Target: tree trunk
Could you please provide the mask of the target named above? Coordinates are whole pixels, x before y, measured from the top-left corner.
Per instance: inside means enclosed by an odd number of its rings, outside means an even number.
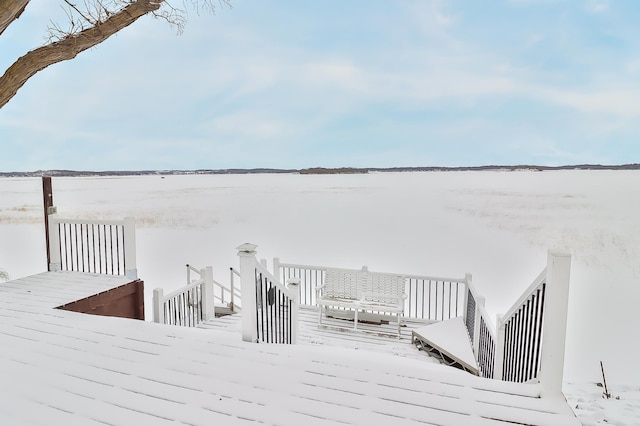
[[[103,22],[76,34],[72,34],[61,40],[30,51],[11,65],[0,79],[0,108],[2,108],[33,75],[51,65],[63,61],[73,59],[81,52],[95,46],[134,22],[141,17],[160,8],[164,0],[137,0],[111,16]],[[0,32],[6,28],[11,21],[4,25],[4,20],[8,19],[15,20],[23,11],[29,0],[0,2]],[[18,6],[7,6],[7,3],[14,3]]]

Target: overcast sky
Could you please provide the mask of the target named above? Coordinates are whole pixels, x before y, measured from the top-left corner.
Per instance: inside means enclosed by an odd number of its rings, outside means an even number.
[[[510,164],[561,165],[583,163],[618,164],[640,162],[640,2],[618,0],[458,0],[265,1],[233,0],[233,9],[218,10],[217,15],[191,13],[182,37],[166,23],[147,16],[102,44],[71,61],[53,65],[30,80],[0,112],[0,171],[26,171],[44,169],[108,170],[342,166],[381,167]],[[0,73],[19,56],[43,43],[52,11],[61,20],[59,1],[33,0],[22,17],[0,37]]]

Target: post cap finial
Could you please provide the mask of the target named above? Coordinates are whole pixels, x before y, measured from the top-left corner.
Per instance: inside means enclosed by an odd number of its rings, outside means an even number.
[[[255,253],[257,246],[257,245],[250,243],[246,243],[242,244],[236,248],[240,253]]]
[[[301,283],[301,279],[298,277],[291,277],[287,280],[287,284],[290,285],[300,285]]]

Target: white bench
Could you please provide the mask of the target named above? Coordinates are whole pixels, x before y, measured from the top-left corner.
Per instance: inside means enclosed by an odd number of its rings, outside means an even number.
[[[327,269],[321,286],[316,289],[317,295],[316,300],[319,307],[319,326],[322,325],[323,310],[327,307],[354,309],[354,330],[358,331],[358,311],[369,311],[395,314],[397,318],[397,334],[400,339],[400,317],[404,310],[404,301],[407,297],[405,293],[405,278],[400,275],[369,272],[365,270],[360,271],[333,269]]]

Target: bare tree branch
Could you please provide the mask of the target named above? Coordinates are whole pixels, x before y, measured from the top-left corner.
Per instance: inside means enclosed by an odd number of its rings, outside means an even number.
[[[68,20],[66,29],[53,21],[49,29],[49,43],[31,51],[15,61],[0,78],[0,108],[2,108],[33,75],[53,64],[74,58],[81,52],[95,46],[147,14],[163,19],[177,27],[180,34],[186,21],[186,11],[175,8],[166,0],[83,0],[84,5],[80,6],[71,0],[61,0],[67,5],[65,9]],[[0,34],[21,15],[30,0],[0,0]],[[213,0],[183,0],[183,4],[189,3],[197,9],[206,7],[212,12],[216,11]],[[217,0],[220,6],[231,6],[230,0]]]
[[[0,36],[8,26],[13,22],[19,18],[24,11],[30,0],[0,0]]]
[[[130,4],[117,13],[110,17],[104,22],[75,34],[70,35],[61,40],[33,50],[18,59],[14,64],[10,66],[0,80],[0,108],[2,108],[33,75],[51,65],[66,60],[73,59],[77,54],[98,44],[117,32],[131,24],[141,17],[160,8],[162,1],[144,0],[138,0]]]

